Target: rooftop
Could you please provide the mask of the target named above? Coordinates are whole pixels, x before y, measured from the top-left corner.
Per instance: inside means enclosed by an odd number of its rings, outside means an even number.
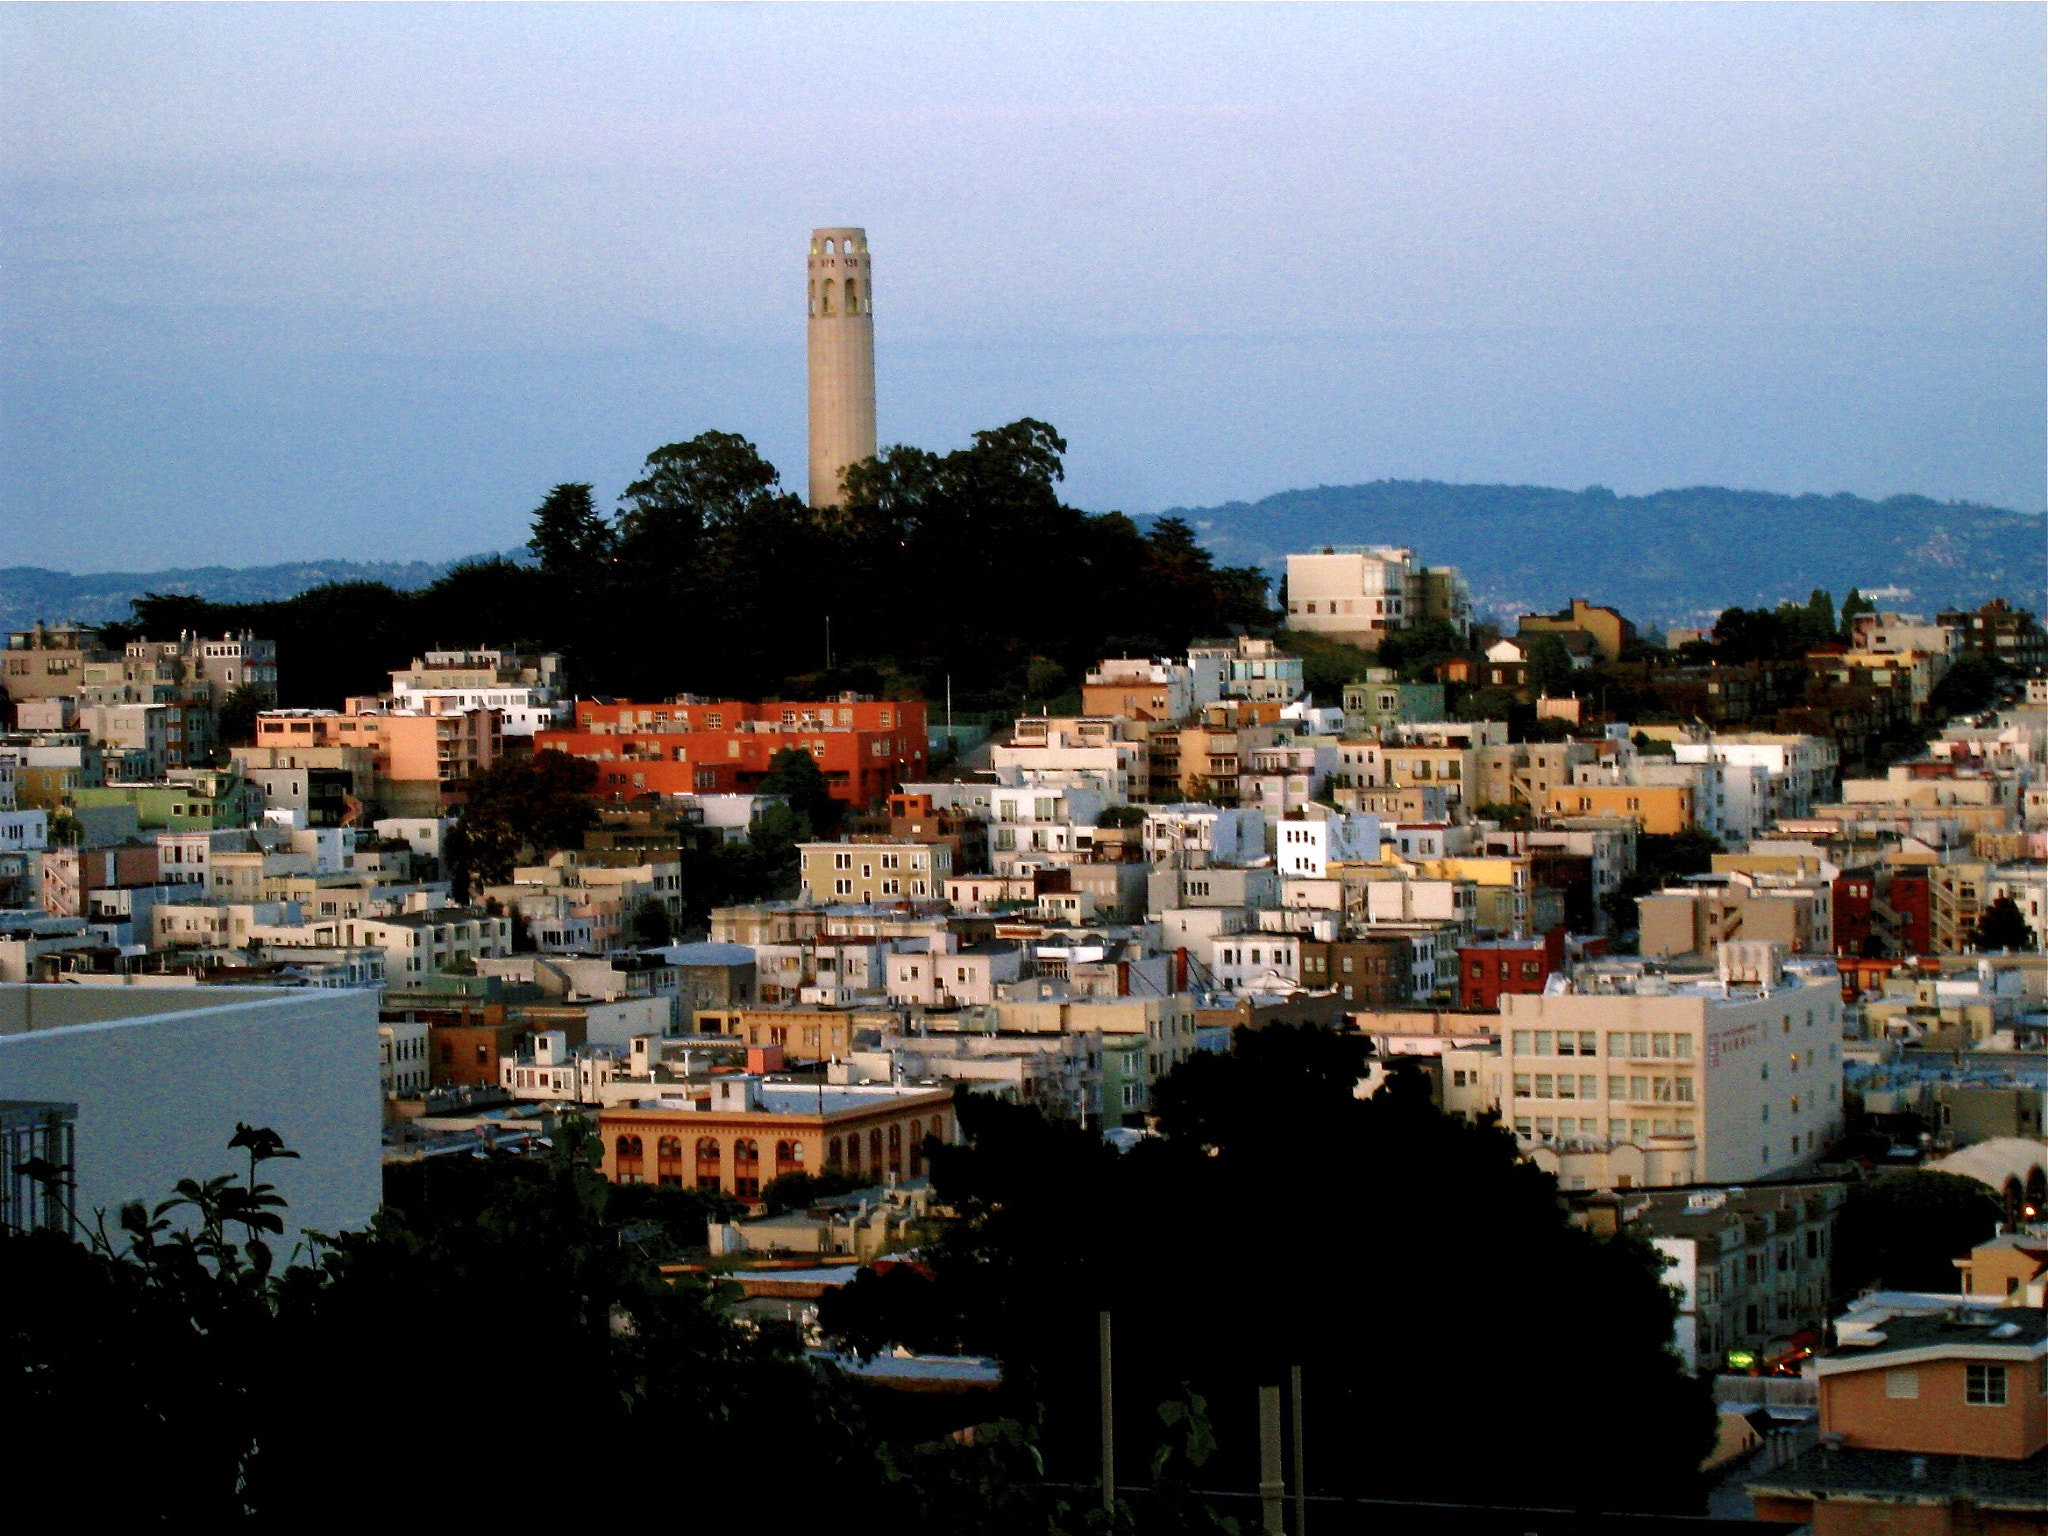
[[[2048,1313],[2031,1307],[1958,1305],[1934,1313],[1878,1307],[1854,1312],[1837,1321],[1838,1347],[1817,1362],[1821,1375],[1859,1369],[1876,1357],[1967,1352],[1977,1356],[2025,1358],[2048,1351]]]
[[[1822,1446],[1809,1450],[1788,1465],[1750,1480],[1746,1488],[1754,1494],[1820,1499],[1865,1496],[1890,1502],[1944,1503],[1966,1497],[1983,1508],[2020,1511],[2048,1511],[2048,1451],[2022,1461]]]

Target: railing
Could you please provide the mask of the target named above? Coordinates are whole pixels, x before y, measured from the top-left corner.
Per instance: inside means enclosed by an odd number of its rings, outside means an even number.
[[[1816,1407],[1818,1402],[1817,1382],[1803,1377],[1757,1377],[1742,1375],[1717,1375],[1714,1380],[1714,1399],[1718,1405],[1752,1405],[1772,1407]]]

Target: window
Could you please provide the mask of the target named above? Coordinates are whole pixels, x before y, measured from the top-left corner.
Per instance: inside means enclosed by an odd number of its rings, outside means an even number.
[[[734,1142],[734,1194],[743,1198],[757,1198],[760,1192],[758,1144],[754,1140],[743,1138]]]
[[[852,866],[852,857],[850,853],[840,852],[833,855],[833,867],[838,870],[850,870]]]
[[[2004,1407],[2008,1401],[2007,1367],[2003,1365],[1979,1364],[1972,1363],[1966,1366],[1965,1400],[1967,1405]]]

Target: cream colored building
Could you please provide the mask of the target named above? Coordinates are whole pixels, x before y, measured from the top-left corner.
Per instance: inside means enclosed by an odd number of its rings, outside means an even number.
[[[999,1002],[989,1011],[1002,1032],[1074,1034],[1100,1033],[1104,1038],[1142,1036],[1147,1040],[1147,1083],[1192,1056],[1196,1048],[1196,1015],[1193,995],[1179,993],[1164,997],[1074,998]]]
[[[1464,635],[1471,625],[1470,590],[1455,567],[1424,567],[1417,564],[1413,550],[1392,546],[1332,546],[1321,551],[1287,556],[1287,627],[1325,635],[1375,649],[1385,634],[1427,621],[1442,620]]]
[[[1580,968],[1566,992],[1502,997],[1502,1118],[1535,1160],[1571,1189],[1747,1182],[1788,1172],[1816,1157],[1838,1133],[1842,1118],[1841,996],[1832,963],[1785,963],[1773,945],[1724,945],[1719,975],[1664,974],[1639,961]]]

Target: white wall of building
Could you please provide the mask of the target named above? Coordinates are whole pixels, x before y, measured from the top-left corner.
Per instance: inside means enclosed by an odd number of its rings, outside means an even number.
[[[289,1202],[279,1259],[287,1255],[301,1228],[335,1232],[365,1225],[381,1200],[381,1136],[376,993],[367,990],[267,989],[169,991],[14,985],[0,988],[0,1098],[75,1103],[77,1212],[88,1221],[96,1208],[107,1210],[110,1229],[123,1202],[167,1200],[179,1178],[246,1172],[246,1157],[227,1148],[238,1122],[275,1130],[300,1157],[268,1162],[261,1173]]]

